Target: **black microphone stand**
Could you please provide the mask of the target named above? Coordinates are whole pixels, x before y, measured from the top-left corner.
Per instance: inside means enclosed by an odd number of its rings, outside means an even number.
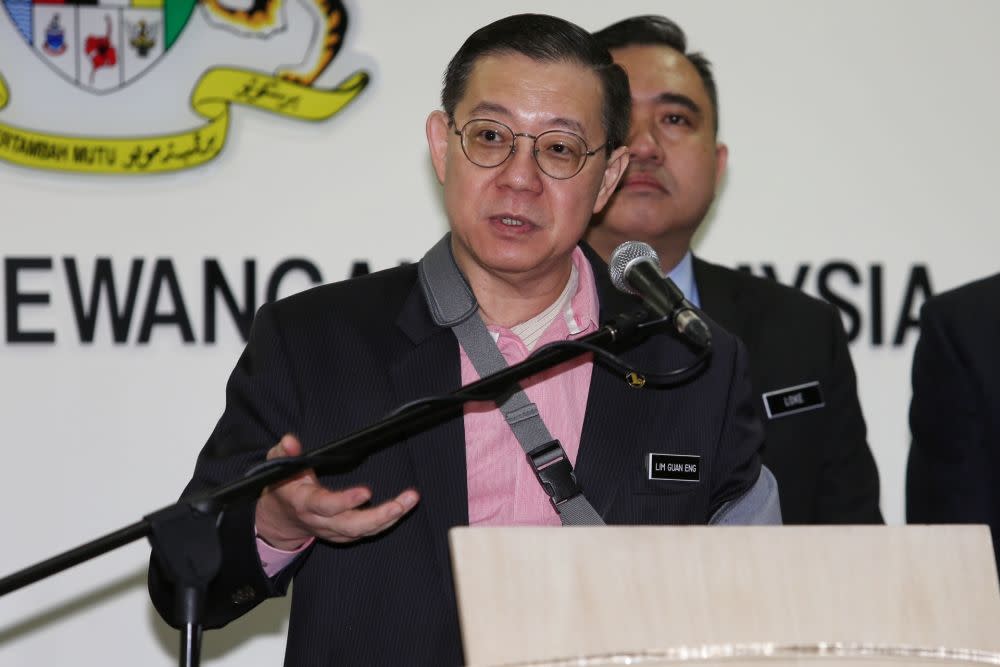
[[[0,579],[0,597],[141,538],[148,537],[155,557],[176,586],[182,619],[180,667],[195,667],[199,664],[202,630],[200,621],[202,602],[209,583],[215,578],[221,564],[221,549],[217,528],[225,508],[233,503],[258,497],[264,488],[310,468],[361,461],[368,454],[420,432],[454,415],[465,402],[496,399],[505,395],[516,382],[588,352],[583,347],[551,345],[540,350],[523,361],[461,388],[441,399],[417,401],[402,407],[376,423],[295,458],[281,459],[278,465],[260,467],[243,478],[196,497],[185,499],[147,515],[142,520]],[[616,318],[596,331],[575,341],[601,349],[632,340],[650,316],[644,308]]]

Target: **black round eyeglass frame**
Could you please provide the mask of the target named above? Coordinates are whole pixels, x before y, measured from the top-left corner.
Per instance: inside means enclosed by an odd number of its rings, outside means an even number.
[[[537,135],[523,132],[517,133],[504,123],[489,118],[472,118],[453,132],[459,137],[463,153],[471,163],[483,168],[494,168],[503,164],[510,156],[516,152],[516,138],[521,137],[532,139],[532,156],[539,169],[546,175],[556,180],[566,180],[572,178],[580,173],[584,167],[588,158],[605,148],[604,144],[591,150],[585,140],[578,134],[565,130],[548,130]],[[585,149],[576,171],[571,174],[564,176],[553,175],[544,168],[538,159],[537,142],[539,138],[554,133],[569,135],[579,139]],[[497,164],[483,164],[472,159],[469,154],[466,144],[465,129],[475,122],[489,122],[504,128],[510,133],[511,141],[508,153]],[[455,127],[454,120],[452,126]]]

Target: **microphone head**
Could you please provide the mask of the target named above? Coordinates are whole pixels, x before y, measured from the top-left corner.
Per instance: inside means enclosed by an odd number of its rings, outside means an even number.
[[[637,261],[652,261],[659,270],[660,263],[657,253],[649,244],[639,241],[626,241],[618,246],[611,255],[609,261],[609,273],[612,283],[620,291],[637,296],[638,292],[627,282],[626,275],[630,267]]]

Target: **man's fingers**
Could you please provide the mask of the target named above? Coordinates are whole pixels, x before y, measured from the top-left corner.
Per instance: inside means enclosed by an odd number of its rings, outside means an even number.
[[[269,460],[290,456],[299,456],[302,452],[302,446],[298,439],[293,435],[287,434],[275,445],[267,452],[266,459]]]
[[[395,498],[372,508],[346,510],[330,520],[329,526],[332,533],[327,539],[337,542],[345,542],[376,534],[389,528],[416,505],[419,500],[418,494],[412,490],[407,490]]]
[[[397,496],[395,500],[397,502],[403,507],[404,513],[415,507],[419,500],[419,495],[414,489],[408,489]]]
[[[304,481],[311,485],[316,483],[316,477],[313,469],[305,469],[292,476],[267,487],[264,493],[269,493],[284,490],[285,493],[302,493],[303,486],[297,483]],[[303,450],[301,443],[294,435],[286,434],[278,443],[268,450],[266,457],[268,461],[281,458],[300,456]],[[287,496],[286,502],[295,503],[293,496]]]
[[[371,491],[364,487],[356,487],[335,491],[330,490],[318,485],[303,502],[302,509],[315,515],[322,520],[330,519],[343,512],[352,510],[369,501],[371,497]]]
[[[336,542],[346,542],[375,534],[391,526],[416,505],[419,500],[418,494],[413,490],[404,491],[396,497],[375,507],[364,507],[371,499],[372,494],[368,488],[361,486],[333,491],[321,486],[312,470],[304,470],[293,478],[268,487],[257,506],[258,532],[273,545],[299,539],[305,533]],[[266,459],[270,460],[301,455],[303,448],[296,436],[286,435],[267,452]]]
[[[406,490],[394,498],[374,507],[362,507],[371,500],[372,493],[368,488],[361,486],[333,491],[320,485],[312,470],[304,470],[293,478],[269,487],[257,503],[256,517],[258,534],[267,542],[279,548],[293,544],[298,545],[311,535],[335,542],[347,542],[376,534],[390,527],[415,506],[420,499],[415,490]],[[269,460],[302,455],[302,445],[294,436],[286,435],[266,453]]]

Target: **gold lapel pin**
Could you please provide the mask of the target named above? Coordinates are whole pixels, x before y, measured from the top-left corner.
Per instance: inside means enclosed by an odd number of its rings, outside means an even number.
[[[638,374],[634,371],[629,371],[625,376],[626,381],[631,388],[638,389],[643,388],[646,382],[645,377]]]

